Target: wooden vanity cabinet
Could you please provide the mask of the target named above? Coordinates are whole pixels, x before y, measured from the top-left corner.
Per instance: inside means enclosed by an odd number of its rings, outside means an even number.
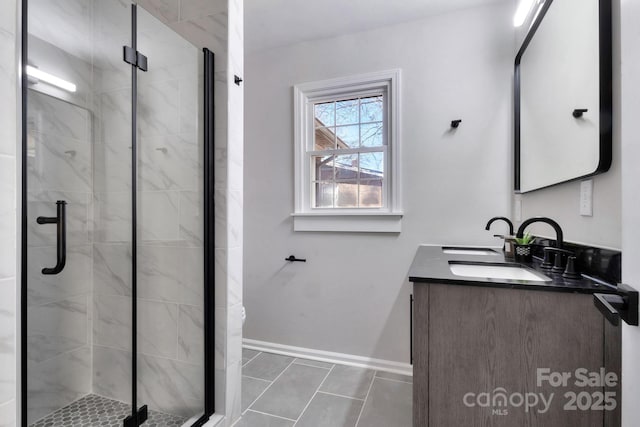
[[[473,286],[415,283],[414,287],[413,336],[414,390],[414,427],[523,427],[527,426],[550,427],[616,427],[620,425],[620,328],[611,326],[593,305],[591,294],[584,294]],[[575,370],[584,367],[590,372],[599,372],[602,367],[618,376],[617,386],[611,387],[579,387],[575,385]],[[586,392],[590,396],[581,395],[581,407],[600,398],[596,392],[615,392],[616,410],[564,410],[570,398],[565,393],[577,393]],[[514,405],[500,406],[500,387],[510,399],[513,393],[542,393],[547,401],[554,394],[546,412],[542,403],[526,411],[525,406],[515,407],[520,400],[513,396]],[[552,387],[546,380],[541,387],[537,383],[538,368],[548,368],[554,372],[568,372],[572,375],[565,386]],[[489,393],[491,406],[477,406],[479,393]],[[465,395],[474,406],[464,404]],[[480,401],[483,405],[487,402],[484,394]]]

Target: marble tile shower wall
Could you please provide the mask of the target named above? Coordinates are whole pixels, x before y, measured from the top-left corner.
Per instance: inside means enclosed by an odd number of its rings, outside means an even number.
[[[242,0],[139,0],[138,2],[177,32],[197,46],[210,48],[215,54],[215,198],[216,210],[215,214],[216,320],[216,381],[215,388],[217,413],[225,415],[227,425],[231,425],[240,415],[242,312],[242,142],[242,88],[233,83],[234,73],[242,77],[242,35],[243,5]]]
[[[31,83],[28,94],[27,128],[28,132],[27,156],[28,222],[28,328],[27,332],[28,388],[28,423],[33,422],[91,392],[92,386],[92,328],[93,282],[92,278],[93,238],[94,136],[95,114],[93,107],[93,70],[90,33],[93,16],[90,4],[77,0],[64,0],[52,8],[45,0],[31,0],[29,20],[29,63],[75,83],[78,91],[71,93],[43,83]],[[41,269],[56,264],[56,225],[39,225],[36,221],[37,216],[55,216],[56,200],[65,200],[67,204],[67,265],[60,275],[42,275]]]
[[[92,393],[126,402],[131,402],[132,361],[131,344],[131,279],[132,273],[131,218],[131,69],[116,51],[131,42],[130,7],[127,1],[93,1],[92,50],[99,53],[93,57],[93,108],[96,114],[96,122],[94,136],[94,233],[92,269],[94,285],[92,339]]]
[[[16,377],[15,373],[16,361],[16,288],[17,284],[16,275],[16,246],[17,224],[16,218],[17,134],[17,94],[16,55],[15,51],[17,30],[16,23],[16,1],[1,1],[0,6],[0,92],[2,96],[0,100],[0,427],[16,426]]]
[[[243,162],[244,142],[243,103],[244,97],[243,86],[231,83],[235,75],[244,76],[244,29],[243,0],[230,0],[229,5],[228,59],[229,63],[228,126],[227,151],[227,185],[228,215],[226,224],[227,246],[227,273],[228,279],[227,304],[229,312],[229,320],[227,342],[227,350],[229,358],[226,394],[228,398],[227,411],[231,420],[237,420],[241,415],[242,336],[242,317],[243,237]]]
[[[139,318],[139,400],[158,410],[188,416],[201,412],[203,395],[202,372],[202,226],[201,147],[198,143],[197,77],[199,69],[196,49],[179,41],[140,10],[139,15],[139,47],[150,59],[150,72],[140,74],[138,115],[139,123],[139,244],[138,248]],[[69,152],[74,152],[76,162],[87,159],[92,190],[86,212],[92,215],[77,222],[90,230],[89,250],[76,277],[85,277],[83,284],[93,289],[92,301],[86,312],[92,314],[90,365],[89,383],[95,393],[125,401],[130,401],[131,362],[130,335],[131,260],[130,149],[130,67],[121,61],[121,47],[130,41],[130,11],[128,2],[68,0],[58,5],[69,9],[37,7],[38,0],[34,0],[33,29],[39,36],[63,46],[69,55],[57,52],[50,44],[39,50],[37,57],[49,69],[69,76],[69,70],[81,69],[72,59],[87,56],[93,67],[88,76],[74,74],[68,79],[80,83],[78,93],[86,94],[70,101],[89,106],[94,115],[93,151],[72,147],[44,160],[59,173],[69,173]],[[65,37],[38,11],[66,14],[57,21],[68,22],[71,18],[77,25]],[[93,44],[73,43],[79,29],[94,35],[88,38]],[[60,112],[48,107],[42,117],[56,117]],[[63,197],[48,186],[43,197]],[[78,287],[64,278],[64,288],[69,292]],[[40,180],[34,175],[34,182],[59,182],[58,177]],[[71,272],[76,264],[71,259],[65,272]],[[61,382],[46,380],[53,387],[61,388]],[[77,232],[70,218],[70,236]],[[32,48],[46,43],[34,41]],[[33,285],[41,288],[33,277]],[[56,399],[47,399],[52,406]]]
[[[29,110],[27,120],[29,146],[27,154],[28,210],[28,308],[27,348],[29,376],[28,390],[29,422],[33,422],[91,392],[91,329],[90,324],[92,292],[91,270],[92,254],[90,226],[92,193],[91,130],[92,117],[88,110],[35,91],[30,89],[28,99]],[[67,200],[67,266],[59,275],[42,275],[41,268],[56,265],[56,225],[39,225],[36,221],[37,216],[55,216],[57,200]]]
[[[153,19],[143,19],[139,14],[139,49],[153,59],[148,73],[140,74],[139,96],[140,146],[140,209],[141,239],[139,250],[139,344],[141,355],[139,363],[140,398],[159,410],[185,416],[200,414],[204,408],[203,285],[203,165],[202,125],[198,105],[200,86],[196,77],[202,74],[199,50]]]
[[[72,11],[91,18],[61,32],[44,24],[56,20],[51,16],[40,16],[40,38],[54,45],[67,46],[66,52],[93,64],[91,89],[84,101],[66,98],[60,93],[55,94],[91,110],[93,118],[93,196],[86,204],[89,215],[86,232],[91,250],[89,288],[92,280],[94,303],[86,305],[86,314],[90,322],[101,305],[101,297],[120,299],[121,305],[112,305],[112,334],[101,329],[98,321],[89,326],[87,341],[92,345],[73,362],[86,367],[87,356],[91,359],[92,387],[95,393],[115,394],[122,399],[129,398],[131,356],[121,338],[130,332],[125,322],[131,314],[125,298],[130,294],[130,231],[126,226],[130,210],[127,188],[129,176],[121,171],[129,169],[128,123],[124,126],[111,126],[126,121],[129,116],[129,68],[122,63],[120,54],[103,56],[109,46],[119,50],[129,42],[129,18],[126,1],[108,1],[64,0],[69,6],[62,14]],[[234,1],[230,12],[227,0],[140,0],[142,4],[175,30],[200,47],[207,46],[216,53],[215,97],[216,219],[216,412],[226,415],[228,426],[234,422],[240,410],[242,231],[242,184],[241,103],[230,100],[231,95],[242,101],[242,90],[232,85],[233,74],[242,75],[241,64],[228,72],[227,45],[232,30],[241,41],[242,1]],[[187,399],[199,392],[196,382],[188,379],[202,374],[193,370],[199,349],[188,339],[197,335],[199,312],[197,293],[189,293],[185,277],[193,271],[184,267],[188,251],[176,249],[196,249],[198,243],[185,236],[198,234],[188,203],[197,203],[188,187],[170,190],[161,187],[143,187],[147,205],[153,209],[169,208],[179,225],[177,242],[170,234],[154,234],[160,224],[151,222],[145,228],[146,243],[149,265],[140,272],[155,281],[154,288],[165,298],[140,298],[151,303],[143,310],[164,312],[171,303],[176,309],[164,317],[172,324],[172,312],[177,320],[178,339],[174,359],[155,355],[173,352],[161,341],[149,340],[144,346],[148,353],[140,356],[140,371],[150,380],[140,386],[142,393],[166,388],[166,376],[153,374],[174,370],[173,380]],[[0,426],[14,426],[16,418],[15,374],[16,282],[15,212],[16,190],[16,98],[11,95],[16,89],[16,1],[3,1],[0,5],[0,90],[4,95],[0,102],[0,225],[0,411]],[[60,287],[55,284],[45,292],[28,296],[35,306],[40,302],[44,305]],[[69,292],[82,297],[86,283],[71,281]],[[83,305],[69,297],[68,312],[83,315]],[[82,238],[82,222],[79,215],[70,236]],[[61,346],[74,342],[80,334],[73,334],[57,341]],[[45,230],[31,230],[34,239],[47,239]],[[62,384],[64,390],[82,389],[86,384]],[[161,271],[153,265],[171,265],[172,276]],[[150,169],[149,186],[162,182],[154,179]],[[79,165],[86,151],[76,150]],[[143,156],[153,163],[153,153],[141,152]],[[79,92],[84,83],[79,75],[71,78],[79,82]],[[227,143],[227,132],[235,135],[234,142]],[[169,153],[171,139],[161,142]],[[235,124],[229,120],[230,111],[237,115]],[[180,196],[155,195],[174,191]],[[79,249],[78,256],[85,260],[87,254]],[[181,287],[185,293],[176,297],[176,289]],[[178,87],[179,96],[191,97]],[[38,200],[34,197],[34,206],[49,199]],[[93,55],[93,49],[100,50],[101,55]],[[48,1],[32,0],[33,5]],[[54,190],[49,198],[56,199]],[[80,206],[81,200],[71,199]],[[40,332],[48,333],[44,325]],[[56,351],[54,345],[46,351]],[[77,276],[86,272],[74,271]]]
[[[138,190],[139,201],[138,280],[138,401],[156,410],[188,417],[201,413],[203,406],[203,325],[202,158],[198,104],[199,51],[177,37],[143,11],[138,12],[138,49],[149,57],[149,72],[139,74],[138,91],[139,159]],[[99,152],[96,156],[96,206],[94,256],[94,368],[93,385],[95,393],[125,401],[130,401],[131,358],[130,315],[131,278],[130,209],[130,90],[128,86],[130,71],[119,57],[101,60],[97,67],[97,106],[101,123],[97,144]],[[96,51],[112,51],[111,47],[126,45],[128,32],[116,23],[129,13],[125,3],[96,2]]]

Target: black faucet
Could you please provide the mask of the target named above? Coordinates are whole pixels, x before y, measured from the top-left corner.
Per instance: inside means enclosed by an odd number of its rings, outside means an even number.
[[[562,250],[563,246],[563,232],[559,224],[555,221],[549,218],[545,217],[534,217],[526,220],[520,225],[516,234],[516,237],[520,238],[523,237],[525,229],[531,224],[537,222],[543,222],[548,224],[552,226],[556,233],[556,247]]]
[[[509,227],[509,234],[511,237],[514,233],[514,228],[513,224],[508,218],[504,217],[494,217],[490,219],[486,225],[485,230],[489,231],[492,224],[492,223],[499,220],[503,221],[507,223]]]

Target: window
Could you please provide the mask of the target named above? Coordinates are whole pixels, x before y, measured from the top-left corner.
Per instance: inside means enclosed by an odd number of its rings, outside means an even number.
[[[399,70],[389,71],[298,85],[294,87],[296,154],[295,176],[296,202],[294,217],[295,229],[299,231],[400,231],[401,220],[398,165],[399,157],[398,125],[399,109]]]

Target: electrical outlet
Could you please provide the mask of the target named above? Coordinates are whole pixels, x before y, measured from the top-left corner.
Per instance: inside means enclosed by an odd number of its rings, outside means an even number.
[[[580,189],[580,216],[593,216],[593,180],[587,180],[581,182]]]

